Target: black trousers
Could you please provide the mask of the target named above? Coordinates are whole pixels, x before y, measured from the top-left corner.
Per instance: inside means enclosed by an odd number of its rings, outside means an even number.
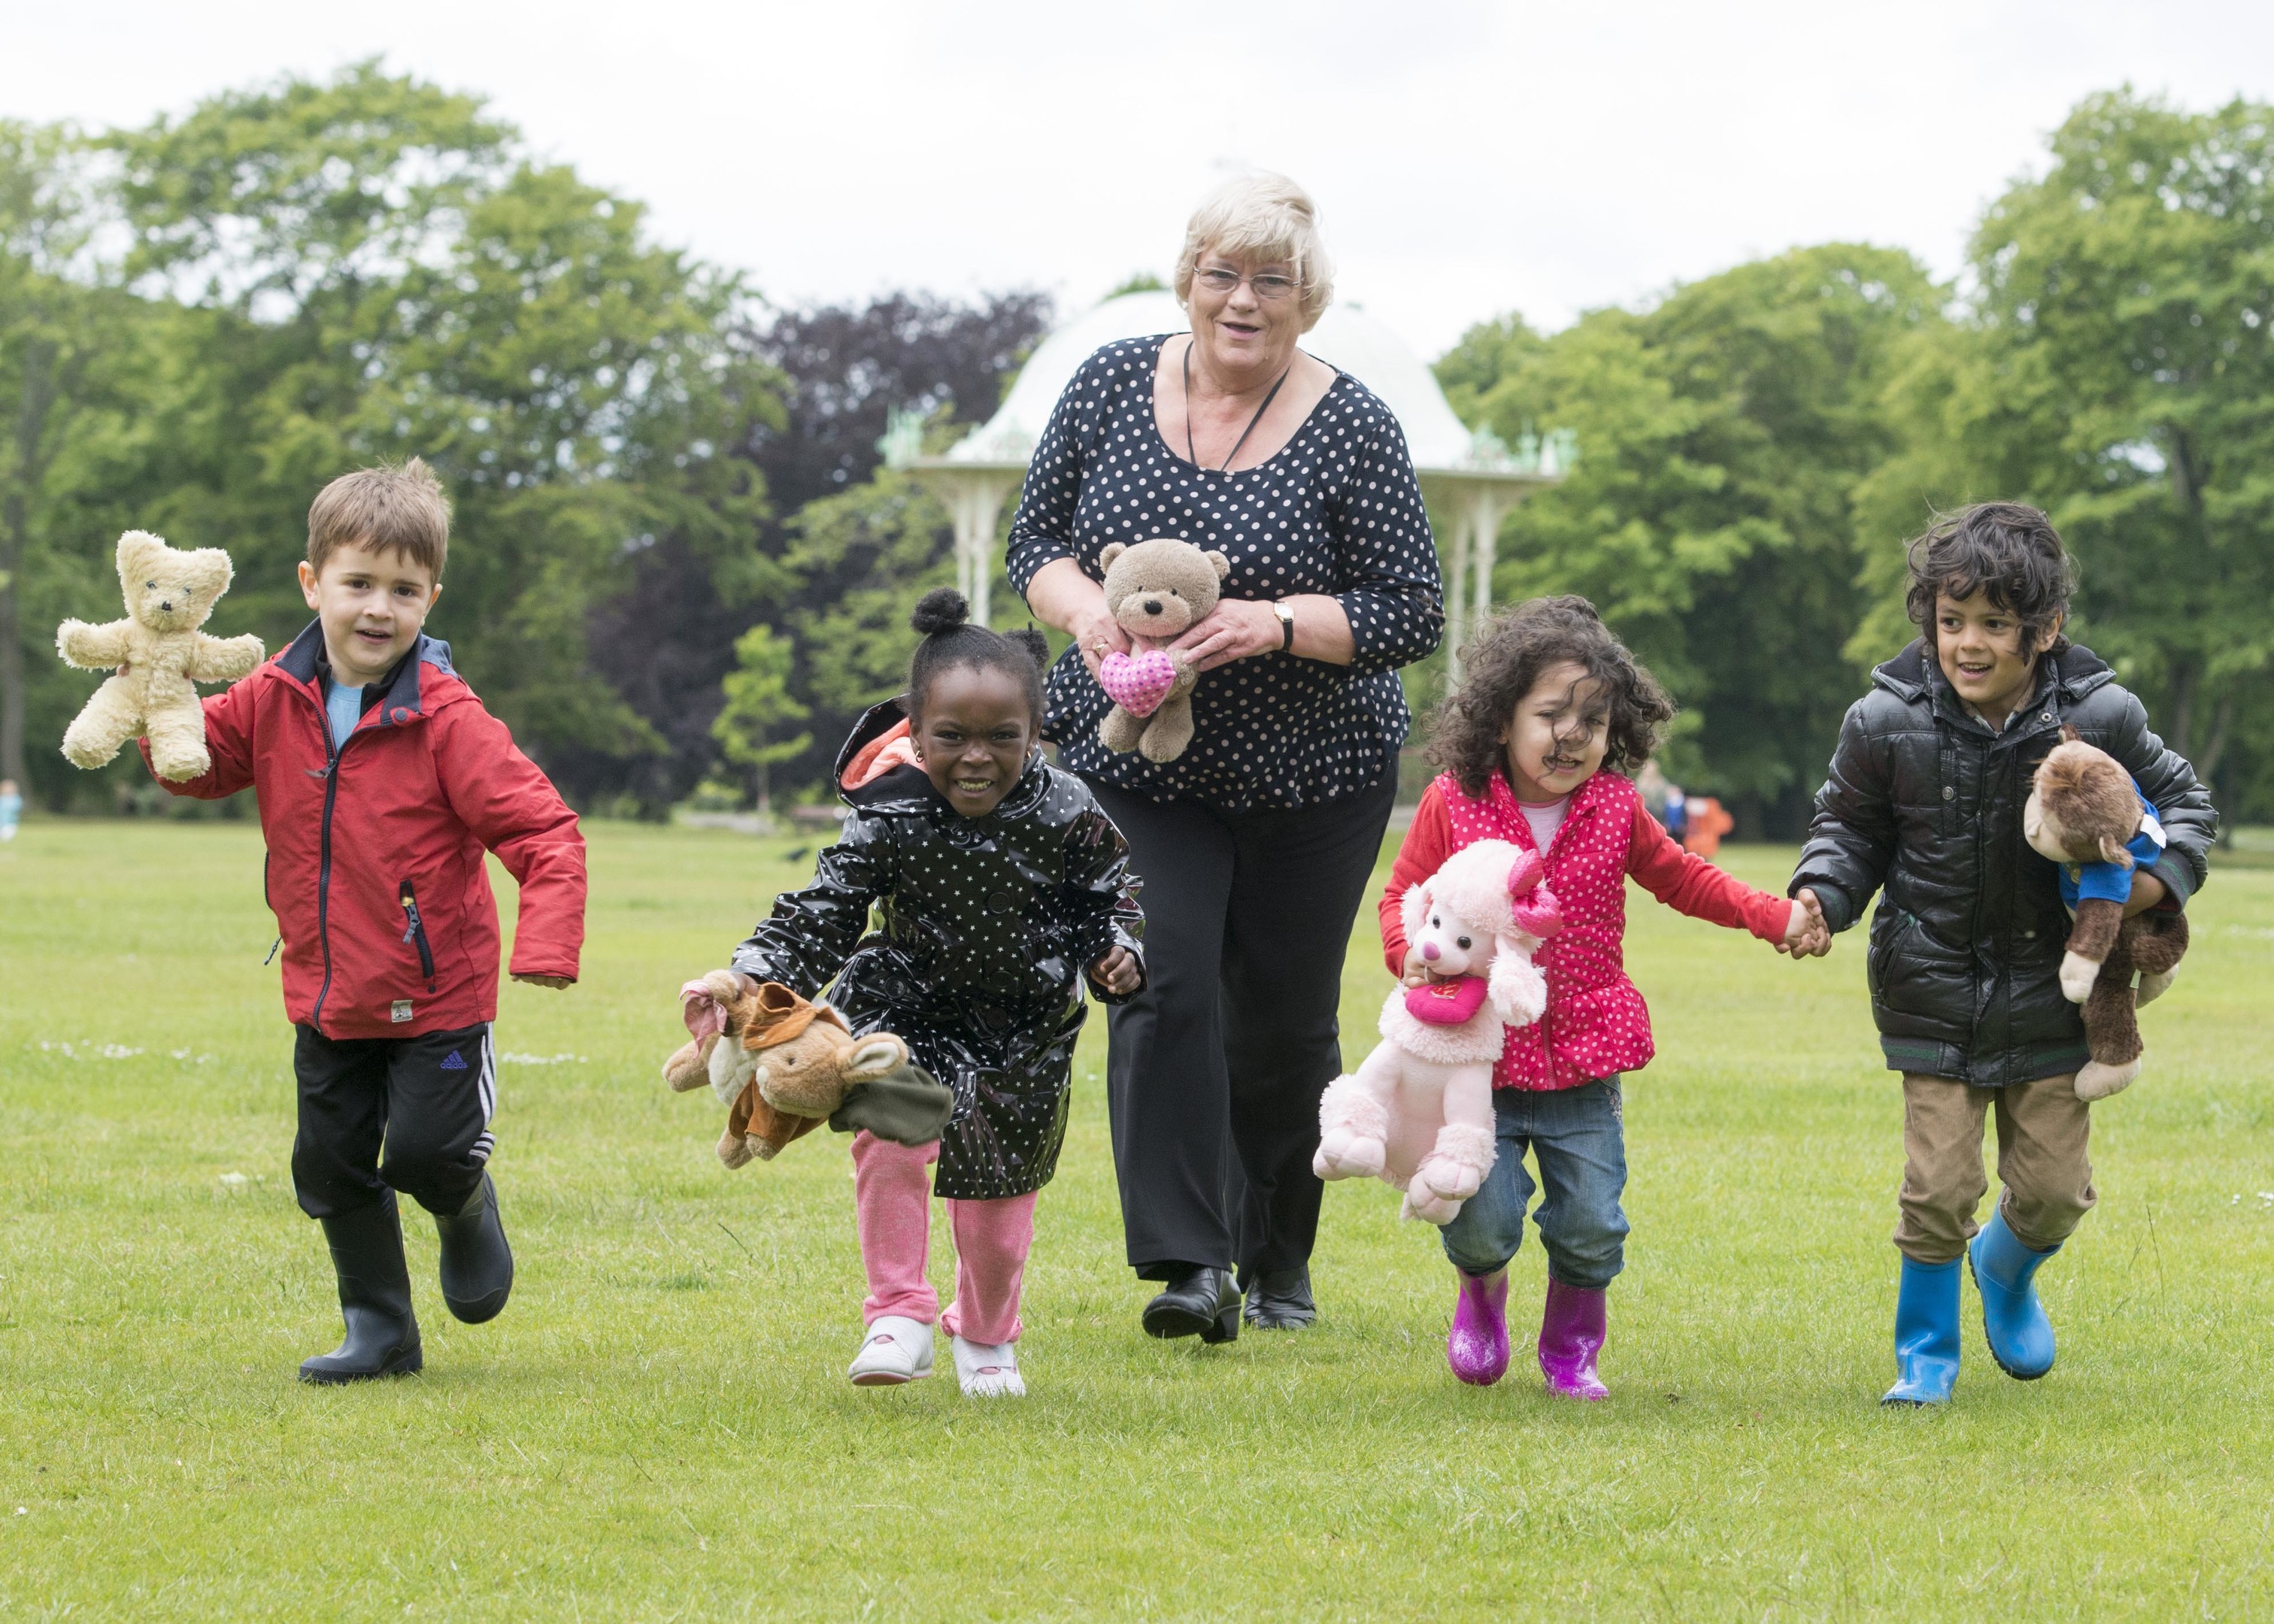
[[[1243,1274],[1306,1264],[1314,1241],[1323,1186],[1312,1172],[1321,1092],[1342,1068],[1337,1017],[1345,949],[1380,850],[1397,783],[1394,770],[1359,794],[1315,808],[1226,814],[1191,802],[1160,803],[1092,778],[1092,792],[1126,836],[1142,886],[1148,988],[1109,1013],[1109,1102],[1128,1260],[1141,1279],[1170,1279],[1184,1266],[1239,1267]]]
[[[390,1186],[437,1214],[460,1213],[478,1185],[494,1143],[488,1126],[495,1104],[495,1065],[489,1024],[401,1039],[330,1040],[308,1026],[297,1026],[295,1057],[299,1118],[291,1165],[298,1203],[312,1218],[334,1217],[370,1206]]]

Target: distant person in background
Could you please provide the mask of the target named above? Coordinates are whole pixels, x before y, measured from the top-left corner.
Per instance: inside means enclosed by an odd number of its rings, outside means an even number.
[[[1085,362],[1059,400],[1034,457],[1009,538],[1008,574],[1036,616],[1074,639],[1050,673],[1045,733],[1128,838],[1147,915],[1150,984],[1110,1016],[1109,1098],[1129,1264],[1163,1288],[1142,1314],[1150,1335],[1231,1340],[1245,1313],[1260,1328],[1298,1328],[1315,1318],[1308,1270],[1323,1187],[1312,1170],[1321,1092],[1341,1068],[1337,1019],[1344,953],[1396,794],[1408,712],[1396,671],[1436,648],[1443,618],[1436,553],[1402,429],[1366,386],[1297,347],[1329,304],[1332,280],[1309,196],[1286,177],[1259,173],[1227,182],[1192,215],[1173,280],[1192,330],[1111,343]],[[1104,604],[1101,551],[1158,537],[1184,538],[1231,559],[1222,601],[1176,643],[1199,669],[1193,744],[1165,764],[1103,749],[1096,730],[1111,703],[1096,678],[1102,659],[1132,644]]]
[[[1685,799],[1683,826],[1678,837],[1684,849],[1698,856],[1711,859],[1717,854],[1721,840],[1735,828],[1735,820],[1716,798],[1690,796]]]
[[[0,778],[0,844],[11,841],[16,837],[20,821],[23,802],[17,783],[12,779]]]

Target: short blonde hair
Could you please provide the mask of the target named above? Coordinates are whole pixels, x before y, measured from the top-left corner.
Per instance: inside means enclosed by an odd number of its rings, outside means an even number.
[[[1188,307],[1193,275],[1201,255],[1211,252],[1246,261],[1289,263],[1299,283],[1305,332],[1314,326],[1332,299],[1332,267],[1319,232],[1315,204],[1301,187],[1284,175],[1259,170],[1224,182],[1197,207],[1188,221],[1184,244],[1176,266],[1172,287],[1180,304]]]
[[[446,560],[451,509],[441,485],[425,463],[416,456],[399,465],[383,464],[338,477],[324,486],[310,509],[307,558],[319,574],[332,553],[343,545],[363,545],[375,552],[396,552],[440,578]]]

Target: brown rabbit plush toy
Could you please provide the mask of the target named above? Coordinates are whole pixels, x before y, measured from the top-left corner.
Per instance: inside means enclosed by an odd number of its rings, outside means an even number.
[[[953,1112],[953,1094],[910,1061],[903,1041],[886,1032],[855,1038],[836,1009],[804,999],[786,987],[721,969],[685,985],[681,993],[682,1017],[691,1039],[666,1061],[662,1074],[674,1092],[686,1092],[708,1083],[730,1115],[716,1153],[729,1169],[775,1156],[787,1144],[826,1121],[838,1132],[866,1131],[911,1147],[937,1140]]]
[[[2077,1074],[2075,1094],[2093,1101],[2120,1091],[2138,1077],[2143,1054],[2135,1011],[2167,989],[2189,942],[2186,914],[2175,909],[2152,909],[2127,919],[2122,914],[2135,868],[2161,858],[2165,838],[2155,810],[2116,759],[2064,726],[2063,740],[2039,765],[2023,816],[2023,831],[2030,846],[2059,865],[2060,891],[2074,919],[2059,975],[2064,994],[2082,1007],[2090,1061]]]

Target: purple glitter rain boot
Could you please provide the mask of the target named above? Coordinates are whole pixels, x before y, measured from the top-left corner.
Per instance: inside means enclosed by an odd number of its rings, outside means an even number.
[[[1549,1392],[1581,1401],[1601,1401],[1610,1396],[1597,1373],[1594,1362],[1607,1335],[1606,1294],[1603,1289],[1581,1289],[1562,1284],[1550,1274],[1537,1354]]]
[[[1508,1285],[1506,1267],[1487,1275],[1476,1277],[1457,1268],[1459,1293],[1456,1313],[1446,1343],[1447,1360],[1453,1374],[1462,1382],[1482,1387],[1496,1383],[1505,1372],[1510,1361],[1510,1345],[1504,1312]]]

